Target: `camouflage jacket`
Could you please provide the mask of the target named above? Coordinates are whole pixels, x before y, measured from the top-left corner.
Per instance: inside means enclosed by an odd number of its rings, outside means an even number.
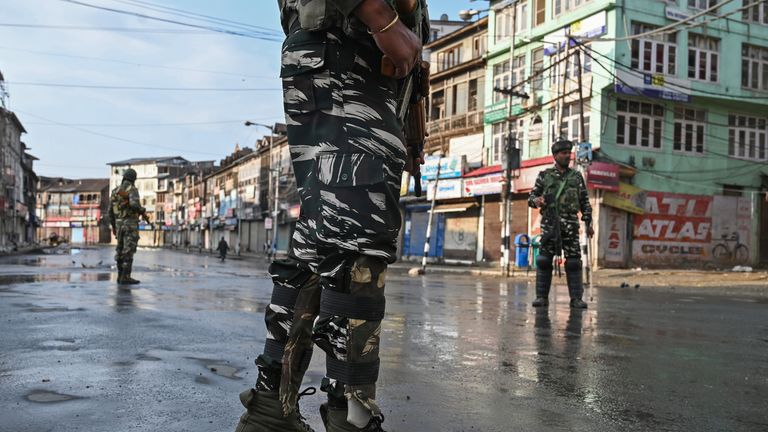
[[[576,171],[569,168],[562,173],[554,166],[539,173],[533,189],[530,193],[528,202],[530,207],[536,207],[534,200],[539,197],[545,197],[546,202],[541,211],[547,211],[553,203],[562,183],[566,182],[564,186],[555,207],[561,219],[572,220],[578,220],[578,211],[582,214],[582,220],[588,224],[592,223],[592,211],[586,186],[582,175]]]
[[[110,196],[109,218],[112,223],[118,220],[134,219],[138,220],[139,216],[145,212],[145,209],[141,206],[139,194],[137,189],[130,181],[123,181],[120,186],[114,189]]]
[[[290,33],[291,28],[295,27],[297,19],[301,29],[311,31],[323,30],[333,28],[340,28],[347,34],[351,36],[361,36],[370,37],[367,32],[367,27],[352,13],[364,0],[278,0],[281,17],[281,24],[286,35]],[[414,13],[407,17],[401,16],[401,20],[409,27],[413,29],[420,21],[427,31],[422,30],[423,39],[429,37],[428,27],[429,23],[426,0],[416,0],[418,5]],[[395,7],[395,0],[385,0],[390,6]]]

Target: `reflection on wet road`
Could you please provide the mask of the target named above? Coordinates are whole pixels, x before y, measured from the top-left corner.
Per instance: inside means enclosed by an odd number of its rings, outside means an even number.
[[[527,281],[436,274],[415,278],[392,271],[388,281],[387,314],[383,329],[380,403],[385,409],[388,431],[608,431],[625,430],[768,431],[768,324],[765,300],[747,297],[693,296],[635,290],[603,289],[590,293],[590,310],[570,311],[564,281],[558,281],[548,310],[530,308],[533,292]],[[201,431],[232,430],[241,409],[236,395],[255,380],[254,360],[264,341],[263,314],[271,289],[264,262],[231,261],[222,264],[212,257],[163,251],[139,251],[134,273],[143,283],[130,288],[116,286],[108,249],[93,249],[70,255],[0,257],[0,389],[0,431],[79,430],[143,431],[168,430]],[[302,400],[302,410],[318,430],[323,430],[316,410],[323,399],[319,395]],[[318,349],[304,383],[318,386],[325,368],[322,354]]]

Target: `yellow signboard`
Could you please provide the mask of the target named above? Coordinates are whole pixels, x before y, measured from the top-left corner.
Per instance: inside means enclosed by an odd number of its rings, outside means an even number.
[[[619,192],[606,192],[603,199],[603,203],[606,205],[624,210],[631,213],[638,214],[644,214],[645,200],[645,191],[641,189],[626,183],[619,182]]]

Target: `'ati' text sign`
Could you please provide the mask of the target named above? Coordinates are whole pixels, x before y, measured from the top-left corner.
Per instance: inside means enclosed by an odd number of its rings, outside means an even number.
[[[619,191],[619,166],[615,164],[600,162],[593,162],[589,167],[587,171],[587,184],[590,189],[601,189],[615,192]]]
[[[677,194],[658,192],[647,192],[644,215],[633,216],[633,258],[646,263],[671,264],[707,260],[709,246],[712,238],[712,196]]]

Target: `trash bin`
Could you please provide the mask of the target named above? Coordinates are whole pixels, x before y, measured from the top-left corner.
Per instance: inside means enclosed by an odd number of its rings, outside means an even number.
[[[515,238],[515,262],[517,267],[528,267],[528,257],[529,253],[530,239],[527,234],[518,234]]]
[[[536,268],[536,260],[539,253],[539,251],[541,244],[541,235],[538,235],[533,237],[531,242],[532,254],[532,259],[533,267]]]

